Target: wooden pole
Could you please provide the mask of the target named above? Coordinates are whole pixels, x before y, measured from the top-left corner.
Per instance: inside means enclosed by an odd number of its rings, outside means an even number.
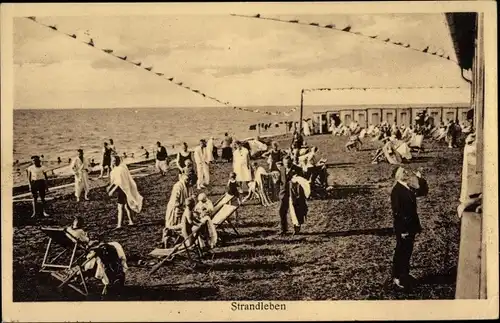
[[[299,128],[299,134],[302,134],[302,127],[303,111],[303,103],[304,89],[302,89],[301,92],[301,96],[300,111]]]

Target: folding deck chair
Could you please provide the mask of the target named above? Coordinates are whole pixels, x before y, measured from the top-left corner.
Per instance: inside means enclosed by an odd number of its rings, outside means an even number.
[[[216,228],[222,227],[221,226],[225,223],[227,223],[233,230],[238,236],[240,234],[239,233],[236,228],[229,219],[232,214],[236,214],[239,207],[240,206],[236,206],[228,204],[224,204],[214,215],[212,219],[212,221]]]
[[[87,250],[68,232],[63,228],[51,228],[45,227],[40,230],[47,235],[49,239],[40,272],[46,272],[61,282],[58,288],[62,288],[63,286],[67,285],[84,296],[88,296],[88,290],[84,276],[82,271],[83,265],[81,261],[87,254]],[[61,260],[63,255],[69,255],[69,259],[65,261]],[[80,287],[74,284],[74,278],[80,281]],[[59,252],[55,250],[56,245],[64,249]],[[62,261],[57,262],[58,259]]]
[[[195,252],[200,258],[204,255],[199,244],[199,239],[200,231],[202,227],[197,227],[189,236],[176,244],[171,248],[157,248],[150,252],[150,256],[162,258],[160,262],[153,267],[149,274],[151,275],[155,272],[165,263],[171,261],[178,255],[185,254],[188,260],[191,264],[194,263],[194,258],[191,252]]]
[[[422,148],[424,136],[422,135],[414,135],[416,136],[412,137],[408,145],[412,151],[416,151],[418,156],[420,152],[424,151],[423,146]]]

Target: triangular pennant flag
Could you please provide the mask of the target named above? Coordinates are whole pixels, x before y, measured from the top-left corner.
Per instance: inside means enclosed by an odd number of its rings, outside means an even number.
[[[174,78],[168,78],[169,81],[173,81]],[[179,85],[182,85],[182,83],[179,83]]]
[[[136,63],[133,63],[137,66],[141,66],[142,63],[140,62]]]
[[[348,26],[343,29],[342,30],[342,31],[347,32],[349,32],[351,30],[351,26]]]
[[[257,14],[253,17],[257,18],[260,18],[260,14]]]
[[[87,42],[88,45],[94,47],[94,43],[92,37],[89,42],[88,44]]]
[[[378,37],[379,36],[376,35],[372,36],[368,36],[373,39],[374,39]]]
[[[184,84],[181,82],[177,83],[176,84],[180,86],[181,86]],[[173,78],[172,79],[173,81]],[[169,78],[169,80],[170,80],[170,79]],[[211,97],[210,96],[210,98],[211,98]]]
[[[390,41],[390,38],[388,38],[383,41],[388,42]]]
[[[429,49],[429,46],[428,46],[421,52],[423,52],[427,53]]]
[[[315,26],[319,26],[319,24],[317,23],[313,23],[315,22],[311,23],[308,25]]]
[[[298,20],[291,20],[289,22],[293,23],[297,23],[300,21]]]
[[[156,73],[156,75],[161,76],[165,75],[162,73]]]
[[[406,44],[405,47],[408,48],[410,47],[410,44]]]
[[[36,21],[36,17],[34,16],[28,16],[30,17],[26,17],[31,20]]]
[[[438,52],[434,52],[430,54],[435,55],[438,54],[436,53]]]
[[[109,49],[103,49],[103,52],[105,52],[109,54],[113,53],[113,50]]]
[[[152,70],[152,67],[149,67],[147,68],[144,69],[150,71]]]
[[[68,36],[73,38],[76,39],[77,38],[76,34],[67,34]]]
[[[199,93],[199,91],[195,89],[191,91],[194,91],[192,92]]]
[[[400,42],[394,42],[395,45],[402,45],[402,43]]]
[[[117,57],[123,60],[127,60],[127,56],[122,57],[118,56]]]
[[[53,26],[49,25],[48,27],[52,29],[57,31],[58,30],[56,26],[55,25]]]
[[[335,28],[335,25],[333,24],[329,24],[323,27],[327,28]]]
[[[206,95],[204,93],[200,94],[204,97],[206,97]]]
[[[447,60],[450,60],[450,56],[447,56]]]

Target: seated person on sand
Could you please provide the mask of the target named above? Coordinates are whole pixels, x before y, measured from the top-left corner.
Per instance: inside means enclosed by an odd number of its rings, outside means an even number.
[[[199,217],[200,218],[207,216],[211,218],[213,215],[214,207],[212,202],[207,196],[205,193],[200,193],[198,196],[198,202],[195,207],[194,211]]]
[[[248,187],[249,185],[249,190],[247,196],[243,199],[241,203],[243,203],[253,197],[259,200],[263,204],[261,205],[267,206],[271,204],[271,201],[266,193],[264,188],[263,175],[267,175],[266,170],[255,162],[252,164],[252,168],[254,175],[254,180],[248,183]]]
[[[350,136],[348,141],[345,146],[345,147],[347,151],[351,151],[353,149],[359,150],[359,148],[362,144],[362,142],[359,137],[359,135],[354,135]]]
[[[196,214],[195,209],[195,199],[191,197],[185,200],[185,205],[181,221],[182,235],[185,240],[189,239],[188,246],[195,242],[192,236],[190,236],[193,231],[197,230],[201,230],[198,241],[201,249],[211,248],[215,247],[217,240],[217,232],[215,227],[210,217],[206,216],[202,217]]]
[[[66,232],[70,234],[75,240],[83,246],[86,247],[90,244],[90,239],[89,239],[87,234],[83,229],[83,224],[84,226],[83,220],[80,216],[76,216],[73,221],[72,225],[66,228]]]

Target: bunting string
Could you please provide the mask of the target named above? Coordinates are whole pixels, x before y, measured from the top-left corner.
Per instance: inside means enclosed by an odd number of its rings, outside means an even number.
[[[427,46],[423,49],[411,45],[410,43],[393,40],[384,37],[380,35],[367,35],[360,32],[351,30],[353,27],[349,25],[338,27],[334,24],[321,25],[321,24],[314,22],[304,22],[296,19],[290,20],[286,20],[270,17],[264,17],[260,14],[252,15],[231,14],[231,16],[274,21],[285,23],[302,25],[333,30],[340,32],[343,32],[362,37],[387,44],[391,44],[403,48],[427,54],[438,58],[447,60],[459,65],[458,61],[451,59],[450,55],[446,53],[441,48],[431,48],[431,46]]]
[[[84,34],[90,38],[88,41],[84,40],[79,40],[83,43],[89,46],[97,49],[101,51],[106,54],[119,59],[125,62],[129,63],[146,71],[154,73],[154,75],[161,77],[178,86],[190,91],[195,94],[203,96],[203,97],[216,102],[227,107],[232,105],[228,102],[206,94],[199,90],[193,88],[184,84],[184,82],[174,82],[175,77],[166,77],[164,73],[160,72],[153,71],[153,66],[143,67],[141,62],[134,62],[129,59],[128,56],[120,56],[114,53],[114,49],[104,48],[97,48],[95,43],[88,30]],[[78,40],[78,39],[75,33],[65,33],[58,29],[56,25],[51,25],[45,24],[37,20],[35,16],[26,17],[26,18],[40,25],[65,35],[73,39]],[[236,109],[238,107],[232,107]]]
[[[118,55],[112,48],[98,48],[95,43],[88,30],[84,34],[90,38],[89,40],[80,40],[75,33],[67,33],[60,30],[54,25],[50,25],[42,23],[34,16],[26,17],[26,18],[40,25],[65,35],[73,39],[78,40],[85,44],[113,57],[133,65],[164,79],[195,94],[200,95],[205,98],[218,103],[224,106],[231,107],[235,110],[254,113],[258,113],[273,116],[283,116],[288,117],[299,110],[299,107],[294,107],[286,111],[261,111],[258,109],[254,109],[243,107],[238,107],[230,104],[231,103],[209,95],[197,89],[191,87],[171,76],[167,76],[162,72],[158,72],[154,70],[153,66],[144,67],[141,62],[134,62],[126,55]],[[383,89],[387,90],[402,89],[433,89],[460,88],[458,87],[430,86],[425,87],[398,87],[394,88],[374,87],[348,87],[326,88],[305,89],[301,90],[304,92],[321,91],[352,90],[378,90]],[[281,20],[273,18],[263,18],[258,15],[252,17],[257,18],[281,21]],[[341,30],[343,31],[350,32],[351,27],[349,26]],[[327,25],[323,28],[335,28],[335,25]],[[290,23],[299,23],[299,20],[291,20]],[[313,23],[313,26],[320,26],[319,24]],[[246,18],[251,16],[242,16]]]

